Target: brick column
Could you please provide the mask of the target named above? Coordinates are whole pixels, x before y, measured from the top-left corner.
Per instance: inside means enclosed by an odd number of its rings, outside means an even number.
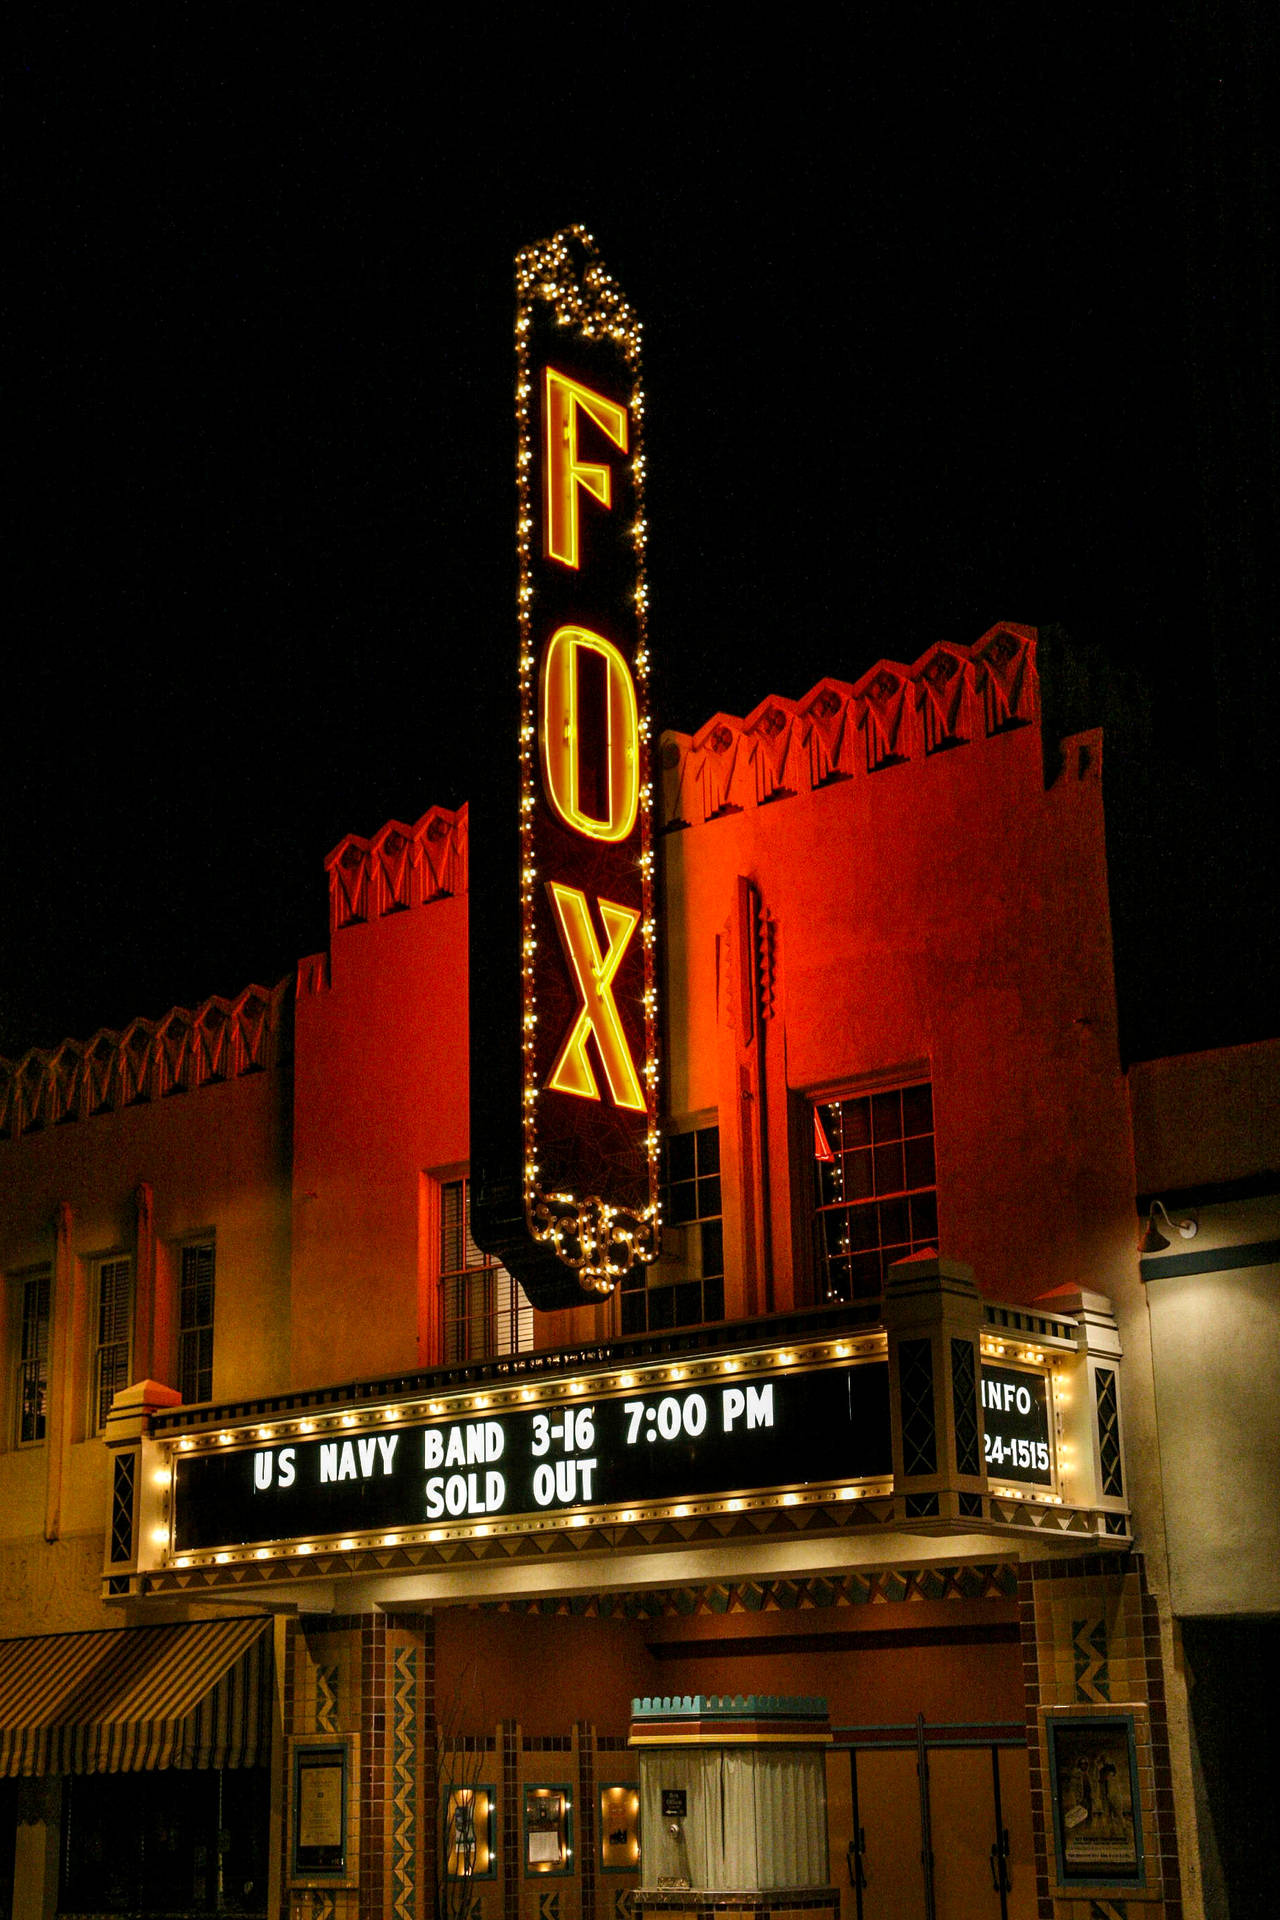
[[[516,1720],[503,1720],[500,1729],[501,1751],[499,1863],[503,1889],[503,1914],[514,1920],[519,1914],[522,1858],[520,1757],[521,1753],[521,1729]]]
[[[578,1801],[577,1852],[581,1891],[581,1909],[584,1920],[593,1920],[596,1909],[597,1832],[598,1812],[595,1755],[595,1730],[593,1724],[584,1720],[575,1723],[578,1766],[577,1797]]]
[[[370,1611],[360,1617],[361,1714],[360,1721],[360,1847],[359,1866],[360,1912],[370,1914],[388,1912],[386,1866],[386,1816],[389,1783],[388,1771],[386,1643],[386,1615]]]

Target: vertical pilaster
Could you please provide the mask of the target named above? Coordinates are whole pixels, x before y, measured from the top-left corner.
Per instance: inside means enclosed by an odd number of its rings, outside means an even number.
[[[74,1431],[73,1382],[75,1345],[72,1338],[76,1314],[75,1266],[72,1248],[73,1215],[70,1205],[62,1201],[56,1208],[54,1218],[54,1255],[51,1292],[52,1341],[49,1377],[44,1538],[51,1543],[60,1538],[63,1471]]]
[[[149,1444],[152,1413],[179,1403],[177,1391],[145,1378],[115,1393],[103,1435],[111,1463],[107,1513],[105,1519],[104,1597],[121,1597],[137,1590],[139,1570],[156,1558],[157,1542],[150,1536],[168,1523],[168,1492],[156,1486],[154,1473],[143,1470],[149,1454],[155,1456]]]
[[[442,1809],[440,1803],[439,1737],[436,1698],[435,1620],[433,1615],[422,1615],[416,1622],[421,1644],[421,1661],[418,1696],[421,1727],[419,1746],[422,1784],[421,1845],[423,1892],[422,1911],[426,1915],[429,1892],[437,1886],[437,1875],[443,1872],[440,1848]]]
[[[135,1224],[134,1247],[135,1293],[135,1314],[132,1379],[148,1379],[154,1370],[157,1256],[153,1190],[149,1183],[141,1182],[134,1192]]]
[[[363,1920],[363,1915],[387,1911],[379,1902],[369,1906],[366,1853],[374,1791],[365,1745],[370,1722],[377,1716],[368,1684],[377,1668],[371,1654],[377,1638],[364,1636],[366,1615],[304,1615],[290,1641],[290,1656],[284,1685],[286,1786],[282,1818],[283,1868],[289,1920]],[[293,1878],[291,1854],[296,1811],[294,1765],[297,1749],[311,1746],[345,1747],[348,1767],[344,1871],[340,1877]]]
[[[379,1611],[369,1611],[360,1616],[360,1763],[359,1767],[360,1833],[359,1876],[361,1914],[389,1913],[387,1859],[388,1749],[387,1708],[387,1617]]]
[[[296,1620],[278,1612],[273,1618],[271,1628],[273,1664],[273,1714],[271,1738],[267,1911],[272,1920],[288,1911],[285,1892],[288,1784],[286,1770],[292,1703],[292,1649],[297,1630]]]
[[[301,1666],[303,1637],[298,1617],[285,1617],[283,1625],[283,1647],[278,1634],[275,1642],[277,1659],[276,1687],[280,1704],[281,1748],[279,1759],[280,1793],[279,1824],[275,1871],[280,1891],[280,1901],[269,1909],[272,1914],[285,1913],[293,1920],[297,1910],[288,1893],[290,1866],[289,1850],[292,1809],[292,1783],[289,1775],[291,1738],[297,1727],[295,1674]]]
[[[577,1753],[577,1834],[575,1849],[581,1889],[581,1912],[584,1918],[595,1915],[596,1907],[596,1886],[598,1802],[596,1785],[595,1728],[589,1721],[577,1721],[574,1730]]]
[[[521,1815],[522,1811],[521,1754],[521,1728],[516,1720],[503,1720],[500,1726],[501,1757],[500,1810],[501,1824],[499,1862],[503,1893],[503,1914],[514,1917],[519,1915],[522,1862]]]
[[[1068,1392],[1059,1395],[1058,1410],[1064,1448],[1062,1462],[1064,1498],[1072,1505],[1102,1512],[1105,1532],[1125,1537],[1130,1531],[1123,1456],[1123,1413],[1120,1390],[1122,1345],[1112,1303],[1106,1296],[1085,1290],[1057,1290],[1042,1299],[1046,1308],[1072,1315],[1077,1323],[1078,1352],[1072,1364]]]
[[[756,883],[746,875],[736,877],[732,906],[719,942],[718,1006],[719,1016],[718,1080],[722,1170],[726,1200],[724,1216],[726,1279],[738,1292],[739,1307],[726,1303],[731,1318],[737,1310],[749,1316],[772,1311],[775,1305],[772,1194],[769,1176],[771,1133],[768,1027],[772,1021],[774,994],[774,923],[764,907]],[[785,1140],[786,1110],[784,1101],[778,1116]]]
[[[980,1518],[986,1482],[983,1460],[979,1373],[982,1302],[969,1267],[932,1256],[899,1261],[891,1268],[884,1298],[884,1322],[888,1332],[894,1484],[905,1518],[922,1520]]]
[[[1019,1612],[1036,1869],[1037,1920],[1078,1920],[1097,1911],[1141,1912],[1146,1920],[1182,1920],[1184,1909],[1177,1847],[1160,1623],[1141,1555],[1111,1552],[1075,1559],[1031,1561],[1019,1569]],[[1132,1888],[1083,1881],[1066,1888],[1058,1881],[1048,1729],[1050,1721],[1087,1724],[1092,1716],[1132,1721],[1138,1790],[1133,1816],[1141,1840],[1142,1877]]]

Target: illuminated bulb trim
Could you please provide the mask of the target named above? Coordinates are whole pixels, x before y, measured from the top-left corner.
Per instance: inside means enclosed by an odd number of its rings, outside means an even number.
[[[252,1446],[255,1441],[291,1433],[305,1434],[376,1425],[379,1421],[413,1423],[421,1419],[455,1418],[466,1411],[505,1406],[534,1406],[572,1395],[656,1391],[666,1384],[784,1366],[818,1370],[838,1362],[871,1359],[885,1351],[888,1337],[881,1330],[856,1343],[816,1341],[796,1348],[772,1349],[764,1347],[677,1363],[654,1360],[637,1369],[555,1380],[505,1390],[457,1391],[442,1399],[423,1400],[407,1407],[402,1404],[374,1406],[276,1422],[274,1426],[253,1425],[164,1441],[170,1456],[196,1449],[233,1445]],[[1055,1399],[1065,1404],[1072,1397],[1055,1374],[1053,1381]],[[1070,1451],[1070,1442],[1059,1442],[1059,1452]],[[156,1484],[168,1484],[159,1468]]]
[[[636,640],[630,670],[637,702],[636,719],[642,748],[641,791],[646,803],[640,814],[641,922],[654,923],[652,785],[646,771],[651,730],[649,708],[643,428],[644,398],[640,380],[640,327],[635,315],[598,259],[592,237],[579,225],[522,250],[516,261],[517,307],[515,321],[519,579],[517,585],[521,713],[522,946],[526,956],[538,953],[538,916],[542,908],[532,827],[540,780],[535,738],[537,652],[532,628],[535,440],[542,444],[530,350],[535,303],[545,303],[557,323],[590,338],[607,336],[618,342],[630,374],[628,448],[617,447],[618,465],[628,460],[635,503],[631,529],[636,575]],[[591,1195],[577,1197],[568,1208],[540,1188],[537,1140],[536,1012],[532,1003],[531,972],[526,967],[524,1123],[526,1215],[530,1230],[577,1270],[585,1293],[609,1294],[632,1264],[654,1258],[659,1243],[658,1164],[658,1069],[655,943],[643,937],[645,1058],[639,1063],[643,1108],[648,1113],[649,1203],[620,1225],[617,1210]],[[588,256],[580,284],[576,276],[571,243]],[[603,469],[585,483],[590,491],[612,485]]]

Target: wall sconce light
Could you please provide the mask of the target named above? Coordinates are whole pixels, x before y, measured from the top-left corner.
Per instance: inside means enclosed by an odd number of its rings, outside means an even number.
[[[1157,1211],[1163,1218],[1165,1225],[1185,1240],[1193,1239],[1198,1231],[1198,1222],[1194,1216],[1184,1215],[1176,1220],[1172,1220],[1163,1202],[1155,1198],[1148,1209],[1145,1229],[1139,1242],[1139,1252],[1144,1255],[1161,1251],[1170,1245],[1170,1239],[1154,1224]]]

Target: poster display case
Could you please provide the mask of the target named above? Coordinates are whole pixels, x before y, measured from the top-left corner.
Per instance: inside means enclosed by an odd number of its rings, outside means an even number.
[[[525,1785],[523,1806],[524,1868],[526,1876],[567,1875],[572,1871],[571,1794],[567,1783]]]
[[[599,1790],[600,1869],[604,1872],[637,1872],[640,1856],[639,1825],[639,1790],[634,1782],[602,1783]]]
[[[290,1885],[297,1887],[319,1887],[355,1884],[357,1877],[357,1810],[352,1789],[358,1763],[355,1736],[322,1735],[296,1735],[290,1743],[291,1816],[290,1821]]]

